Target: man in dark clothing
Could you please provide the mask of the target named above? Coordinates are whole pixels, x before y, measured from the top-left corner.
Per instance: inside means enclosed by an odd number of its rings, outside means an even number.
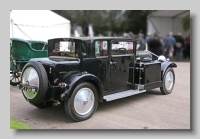
[[[176,46],[175,44],[176,52],[176,61],[181,61],[182,59],[183,47],[184,49],[185,44],[184,39],[181,34],[182,33],[178,33],[177,37],[176,38]]]
[[[74,22],[71,28],[71,36],[74,37],[75,35],[75,31],[77,28],[77,24],[78,23]]]
[[[190,33],[185,39],[185,46],[184,51],[183,54],[184,52],[184,57],[187,58],[187,55],[190,59]]]
[[[89,27],[90,23],[89,20],[86,20],[84,28],[85,36],[89,36]]]
[[[154,35],[153,39],[149,40],[148,43],[149,51],[150,51],[158,56],[162,55],[163,53],[163,48],[161,43],[159,39],[158,38],[157,34],[154,34]],[[152,60],[154,60],[158,58],[154,56],[153,57],[152,55]]]

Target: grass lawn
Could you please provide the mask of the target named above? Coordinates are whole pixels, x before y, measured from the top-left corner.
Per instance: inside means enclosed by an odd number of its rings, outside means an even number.
[[[10,129],[32,129],[32,128],[25,124],[16,120],[17,119],[11,118],[10,119]]]

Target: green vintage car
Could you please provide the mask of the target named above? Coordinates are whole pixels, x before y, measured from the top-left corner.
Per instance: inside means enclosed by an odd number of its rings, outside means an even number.
[[[47,57],[48,55],[48,48],[47,42],[35,40],[26,40],[18,38],[10,38],[10,85],[16,86],[17,85],[20,83],[20,78],[21,72],[23,68],[26,64],[31,58],[36,58]]]

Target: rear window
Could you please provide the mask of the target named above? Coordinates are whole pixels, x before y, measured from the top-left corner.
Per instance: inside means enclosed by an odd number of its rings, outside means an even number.
[[[75,57],[75,42],[69,41],[55,41],[53,44],[53,49],[49,52],[49,56],[62,56]]]

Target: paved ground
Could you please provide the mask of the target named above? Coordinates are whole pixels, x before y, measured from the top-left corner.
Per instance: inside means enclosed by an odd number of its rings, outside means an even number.
[[[190,63],[186,63],[177,63],[178,67],[173,70],[175,70],[176,80],[175,86],[173,92],[169,95],[161,95],[160,90],[156,89],[140,94],[133,96],[121,99],[103,103],[99,103],[99,107],[92,117],[88,120],[81,122],[75,122],[66,116],[64,108],[65,107],[60,105],[45,109],[38,109],[27,102],[22,95],[20,90],[16,87],[10,86],[10,116],[15,118],[22,122],[24,122],[36,129],[190,129]]]

